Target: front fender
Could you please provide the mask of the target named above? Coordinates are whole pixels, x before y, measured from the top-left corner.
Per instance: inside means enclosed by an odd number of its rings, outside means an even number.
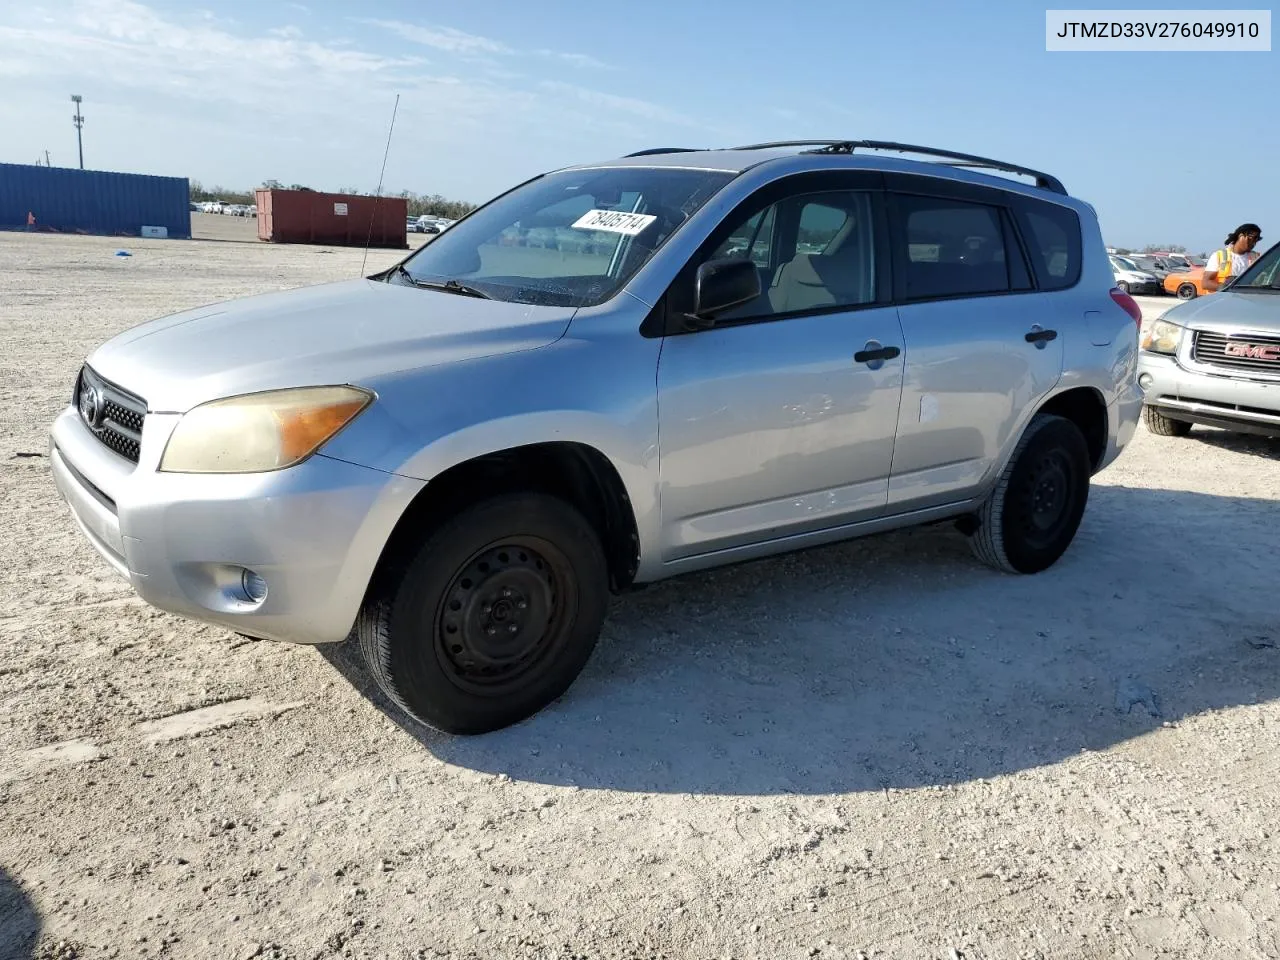
[[[593,448],[614,466],[632,504],[640,543],[640,579],[656,563],[659,525],[658,420],[655,373],[660,341],[631,338],[625,350],[602,349],[602,344],[570,340],[536,351],[437,368],[427,374],[375,384],[378,399],[351,427],[325,446],[324,455],[427,482],[453,467],[479,457],[540,443],[572,442]]]

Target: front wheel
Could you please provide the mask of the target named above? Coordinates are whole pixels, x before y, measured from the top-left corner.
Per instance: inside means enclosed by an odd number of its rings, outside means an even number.
[[[1176,295],[1179,299],[1186,300],[1194,299],[1198,294],[1197,288],[1192,283],[1182,283],[1177,289]]]
[[[1081,521],[1088,498],[1091,464],[1087,444],[1079,428],[1071,421],[1055,415],[1039,415],[1032,420],[990,495],[979,510],[977,528],[969,540],[976,556],[987,565],[1009,573],[1034,574],[1049,568],[1063,555],[1073,539]]]
[[[1143,411],[1143,421],[1149,431],[1157,436],[1176,437],[1184,437],[1190,434],[1193,425],[1189,422],[1178,420],[1165,416],[1156,409],[1144,404]]]
[[[356,628],[360,646],[374,680],[387,696],[417,720],[446,733],[471,734],[487,732],[517,723],[545,707],[568,689],[590,658],[606,613],[609,594],[606,559],[597,533],[578,511],[560,499],[543,494],[523,493],[493,497],[470,507],[435,529],[401,571],[386,577],[362,611]]]

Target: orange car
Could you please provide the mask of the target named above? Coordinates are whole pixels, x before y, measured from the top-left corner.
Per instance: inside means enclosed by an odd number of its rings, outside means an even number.
[[[1203,273],[1203,267],[1195,267],[1188,271],[1169,273],[1163,281],[1164,290],[1168,293],[1176,295],[1179,299],[1188,300],[1214,291],[1206,290],[1202,283]]]

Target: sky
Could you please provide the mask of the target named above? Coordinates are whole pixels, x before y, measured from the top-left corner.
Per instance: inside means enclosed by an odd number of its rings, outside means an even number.
[[[1046,52],[1044,6],[1025,2],[972,4],[809,0],[803,6],[764,0],[648,0],[644,2],[388,0],[364,4],[294,0],[17,0],[0,4],[0,162],[33,163],[47,150],[54,166],[78,166],[71,94],[83,95],[85,167],[170,175],[246,190],[270,179],[328,190],[376,191],[395,107],[383,192],[406,190],[479,203],[544,170],[656,146],[726,146],[780,139],[879,139],[929,145],[997,158],[1048,171],[1097,209],[1109,245],[1179,244],[1197,252],[1214,249],[1242,221],[1261,224],[1264,248],[1280,235],[1280,125],[1274,121],[1280,53]]]

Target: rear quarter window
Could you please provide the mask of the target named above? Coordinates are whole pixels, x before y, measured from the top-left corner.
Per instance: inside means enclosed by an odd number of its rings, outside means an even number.
[[[1020,212],[1020,225],[1025,237],[1040,290],[1055,290],[1069,288],[1078,282],[1081,274],[1082,254],[1081,226],[1076,211],[1060,205],[1032,200],[1023,200]]]

